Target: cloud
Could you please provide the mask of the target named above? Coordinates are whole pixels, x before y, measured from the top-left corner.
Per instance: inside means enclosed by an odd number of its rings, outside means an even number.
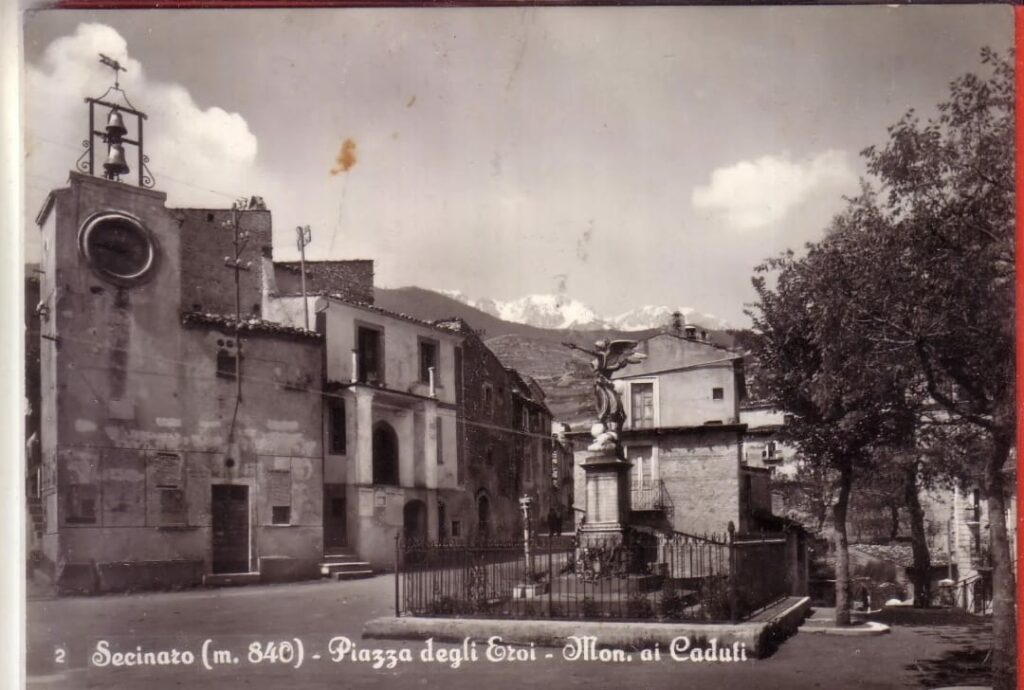
[[[116,30],[103,24],[83,23],[70,35],[55,39],[46,49],[39,63],[28,65],[26,73],[26,165],[30,186],[30,197],[45,194],[44,190],[61,185],[75,164],[87,126],[86,96],[98,97],[112,85],[112,72],[98,62],[98,52],[112,57],[127,69],[120,74],[120,84],[132,104],[149,115],[145,123],[145,148],[159,189],[167,192],[169,206],[229,206],[232,197],[270,188],[270,177],[257,167],[258,141],[241,115],[216,107],[201,108],[183,86],[150,80],[139,61],[129,57],[127,42]],[[134,147],[125,147],[130,170],[128,181],[136,180],[137,166]],[[97,139],[96,166],[101,166],[106,150]],[[106,108],[97,111],[97,130],[102,128],[106,115]],[[130,138],[135,138],[134,118],[126,117]],[[121,102],[120,94],[111,91],[105,100]]]
[[[777,156],[766,156],[750,161],[743,161],[712,171],[708,184],[694,188],[691,199],[693,206],[698,210],[721,219],[727,227],[737,230],[756,230],[772,225],[782,220],[792,211],[817,194],[833,193],[838,196],[845,189],[856,183],[856,175],[850,166],[846,152],[829,149],[802,161],[794,162],[787,153]]]

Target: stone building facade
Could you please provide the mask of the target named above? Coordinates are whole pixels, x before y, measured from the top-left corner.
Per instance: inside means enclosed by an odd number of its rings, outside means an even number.
[[[459,488],[457,423],[459,404],[457,389],[457,354],[461,338],[447,329],[361,303],[347,301],[335,296],[317,296],[305,298],[325,343],[324,413],[325,417],[324,499],[332,518],[325,521],[324,532],[327,545],[351,549],[376,570],[393,568],[396,535],[412,540],[436,539],[451,529],[452,514],[442,495]],[[302,323],[303,296],[277,294],[271,289],[264,304],[269,319],[292,324]]]
[[[72,172],[68,187],[53,191],[38,217],[42,248],[40,272],[41,492],[44,519],[41,557],[61,592],[88,592],[191,585],[227,575],[250,580],[294,579],[314,575],[322,550],[322,480],[321,403],[315,387],[322,377],[321,337],[317,333],[247,318],[239,323],[218,296],[224,288],[199,294],[183,268],[190,236],[201,236],[220,264],[207,266],[209,274],[234,286],[234,270],[223,265],[234,235],[216,223],[224,212],[167,209],[163,193]],[[240,273],[243,294],[257,305],[260,285]],[[262,212],[244,213],[241,223],[270,227]]]
[[[647,356],[642,362],[631,364],[614,374],[628,419],[620,436],[625,457],[629,462],[630,524],[665,531],[724,535],[730,522],[741,532],[768,529],[763,519],[771,514],[770,472],[744,460],[744,443],[747,427],[738,420],[745,389],[742,355],[717,346],[691,328],[682,333],[662,333],[640,341],[637,350]],[[585,473],[576,469],[577,520],[585,519],[580,499],[584,494]],[[587,434],[574,434],[577,469],[585,458]]]

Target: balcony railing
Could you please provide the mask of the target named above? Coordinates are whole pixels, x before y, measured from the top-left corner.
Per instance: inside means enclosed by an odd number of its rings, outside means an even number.
[[[666,492],[662,480],[645,480],[641,482],[632,482],[630,492],[630,508],[634,511],[657,511],[665,509],[667,503]]]

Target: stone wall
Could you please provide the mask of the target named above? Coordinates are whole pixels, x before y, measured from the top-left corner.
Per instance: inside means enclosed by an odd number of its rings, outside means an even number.
[[[462,369],[461,403],[463,418],[463,447],[462,461],[465,491],[471,500],[452,504],[463,508],[453,510],[452,517],[463,521],[468,528],[466,537],[482,536],[479,529],[478,501],[481,495],[486,496],[490,506],[489,537],[503,539],[516,537],[522,529],[518,503],[520,485],[520,446],[515,432],[515,412],[512,399],[512,383],[504,367],[476,335],[468,334],[461,347]],[[486,401],[488,387],[491,403]]]
[[[225,257],[235,257],[234,231],[230,224],[233,212],[223,209],[176,209],[170,213],[180,226],[180,262],[181,306],[183,310],[210,313],[235,314],[235,270],[225,264]],[[240,297],[239,302],[241,315],[261,316],[261,256],[264,247],[271,247],[272,219],[269,210],[242,211],[238,215],[240,230],[248,234],[248,239],[240,255],[240,262],[247,267],[239,271]]]
[[[342,260],[340,261],[309,261],[305,262],[307,294],[329,294],[338,296],[344,299],[373,305],[374,299],[374,264],[372,260]],[[299,262],[274,262],[274,269],[278,293],[282,295],[292,295],[301,294],[301,275]]]
[[[741,440],[741,431],[719,430],[712,427],[685,433],[658,437],[660,476],[672,502],[672,523],[675,530],[696,534],[725,532],[730,521],[738,526],[740,514],[740,492],[739,479]]]

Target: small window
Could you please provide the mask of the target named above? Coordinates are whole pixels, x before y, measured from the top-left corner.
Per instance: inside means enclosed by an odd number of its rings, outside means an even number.
[[[69,484],[67,495],[67,514],[65,520],[67,524],[96,524],[97,488],[94,484]]]
[[[272,506],[272,524],[277,525],[290,525],[290,506]]]
[[[488,383],[484,383],[482,388],[484,412],[488,415],[493,415],[494,411],[494,394],[493,387]]]
[[[218,350],[216,362],[216,375],[222,378],[235,379],[237,374],[237,360],[236,351],[222,348]]]
[[[328,422],[329,446],[331,454],[344,455],[347,453],[347,445],[345,403],[344,399],[336,398],[331,398],[328,402]]]
[[[461,522],[458,520],[452,520],[450,524],[452,538],[459,538],[461,535]]]
[[[186,507],[184,491],[180,488],[158,487],[160,523],[161,526],[167,526],[184,525],[186,522]]]
[[[419,344],[420,382],[429,383],[430,379],[430,369],[434,370],[435,386],[438,380],[438,345],[435,341],[420,339]]]
[[[724,388],[720,387],[714,387],[712,390],[712,396],[713,400],[724,400]]]

